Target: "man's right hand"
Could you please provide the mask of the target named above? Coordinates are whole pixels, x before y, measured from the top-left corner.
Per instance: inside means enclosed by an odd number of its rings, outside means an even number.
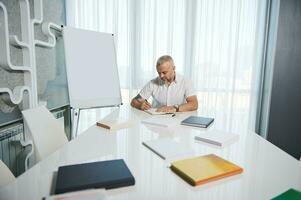
[[[141,103],[140,108],[142,110],[146,110],[151,108],[151,104],[145,100],[144,99]]]
[[[131,102],[131,106],[132,106],[138,109],[145,110],[149,109],[151,108],[151,104],[149,102],[148,103],[146,99],[142,98],[140,94],[137,95],[137,96],[133,98]]]

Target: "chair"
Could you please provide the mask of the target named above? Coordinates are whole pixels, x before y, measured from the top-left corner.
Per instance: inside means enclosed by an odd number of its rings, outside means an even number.
[[[3,160],[0,160],[0,178],[1,176],[0,181],[0,188],[14,181],[15,180],[15,176],[11,173],[10,169],[1,161]]]
[[[65,134],[63,126],[48,110],[45,106],[40,106],[35,108],[22,111],[26,136],[28,136],[28,132],[30,134],[34,144],[34,149],[36,162],[37,162],[45,158],[53,152],[68,142],[68,140]]]

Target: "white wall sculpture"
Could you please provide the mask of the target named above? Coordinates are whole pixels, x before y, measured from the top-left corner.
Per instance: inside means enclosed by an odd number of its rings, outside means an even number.
[[[23,109],[32,108],[38,106],[37,78],[36,59],[35,47],[38,46],[46,48],[53,48],[56,44],[56,38],[53,30],[59,31],[63,30],[60,26],[51,22],[43,22],[43,0],[34,0],[33,3],[34,9],[33,18],[31,18],[29,0],[19,0],[20,7],[21,27],[21,38],[15,35],[10,35],[8,27],[9,22],[8,19],[7,10],[4,4],[0,0],[0,66],[8,71],[16,71],[24,73],[24,85],[16,86],[13,90],[0,86],[0,94],[8,94],[10,102],[17,105],[21,104]],[[10,44],[22,50],[23,58],[23,63],[21,66],[17,66],[11,63],[10,50]],[[49,41],[42,41],[35,38],[34,30],[37,25],[41,25],[42,29],[42,33],[46,35]],[[25,93],[27,93],[28,98],[25,98]]]
[[[15,35],[10,35],[8,27],[9,23],[7,10],[4,4],[0,0],[0,67],[11,72],[21,72],[24,76],[24,85],[20,85],[11,90],[10,88],[0,86],[0,95],[5,96],[0,100],[4,100],[11,104],[20,106],[23,110],[25,109],[37,107],[39,105],[38,96],[37,85],[36,50],[36,46],[47,48],[53,48],[56,44],[56,39],[55,35],[52,31],[56,30],[60,32],[63,29],[58,25],[51,22],[43,22],[43,0],[33,0],[33,15],[30,14],[30,7],[29,0],[19,0],[20,10],[21,38]],[[18,66],[14,65],[11,61],[11,57],[10,52],[11,46],[21,49],[23,56],[22,65]],[[42,26],[42,33],[46,35],[48,41],[42,41],[35,38],[35,28]],[[24,140],[20,142],[22,146],[26,146],[30,145],[34,147],[29,135],[26,134]],[[31,150],[25,157],[25,171],[28,167],[28,159],[33,153],[33,148]]]

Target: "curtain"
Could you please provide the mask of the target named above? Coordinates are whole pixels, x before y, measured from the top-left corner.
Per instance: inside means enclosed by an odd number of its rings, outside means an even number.
[[[157,76],[155,65],[157,58],[165,54],[171,55],[174,59],[177,72],[191,79],[197,92],[199,103],[199,111],[203,114],[222,118],[223,121],[218,122],[218,126],[228,130],[237,130],[241,124],[247,125],[251,130],[255,130],[256,112],[259,92],[261,72],[261,64],[264,42],[266,6],[266,0],[126,0],[66,0],[67,25],[75,27],[97,31],[114,33],[117,52],[117,59],[121,84],[123,102],[130,102],[131,98],[151,79]]]

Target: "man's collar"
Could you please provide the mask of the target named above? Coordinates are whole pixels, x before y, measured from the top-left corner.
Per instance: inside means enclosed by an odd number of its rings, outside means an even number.
[[[175,77],[174,82],[177,83],[179,78],[177,74],[176,73],[175,71]]]
[[[174,81],[175,85],[178,81],[178,78],[176,77],[178,77],[175,71],[175,76],[173,81],[172,82],[168,84],[169,83],[164,83],[167,85],[171,85]]]

